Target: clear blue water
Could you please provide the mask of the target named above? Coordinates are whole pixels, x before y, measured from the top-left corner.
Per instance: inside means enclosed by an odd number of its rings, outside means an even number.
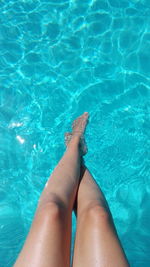
[[[84,111],[88,111],[90,115],[90,122],[86,135],[89,151],[85,159],[88,166],[103,190],[109,203],[120,238],[130,263],[132,267],[150,267],[150,259],[150,155],[149,151],[150,97],[150,0],[86,0],[82,1],[54,0],[1,0],[0,5],[0,267],[11,267],[16,259],[28,232],[37,203],[38,199],[47,179],[63,153],[65,148],[63,138],[64,132],[70,130],[70,124],[73,119]]]

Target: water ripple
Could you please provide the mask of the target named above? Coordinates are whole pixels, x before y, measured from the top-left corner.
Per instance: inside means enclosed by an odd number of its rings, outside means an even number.
[[[132,266],[149,267],[149,228],[148,224],[149,204],[149,158],[150,88],[150,57],[149,53],[150,41],[149,27],[150,21],[149,17],[150,5],[148,0],[135,1],[122,0],[97,0],[93,1],[43,0],[31,1],[11,0],[0,2],[0,127],[0,169],[1,173],[0,184],[0,229],[2,237],[0,243],[2,263],[2,267],[12,266],[28,231],[37,203],[38,198],[50,174],[60,158],[64,150],[63,132],[71,130],[71,121],[85,110],[90,112],[90,121],[86,135],[89,151],[85,159],[94,176],[106,194],[122,242]]]

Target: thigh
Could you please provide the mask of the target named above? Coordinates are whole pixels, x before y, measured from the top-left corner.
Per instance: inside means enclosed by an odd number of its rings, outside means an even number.
[[[31,228],[23,248],[14,266],[15,267],[61,267],[70,267],[70,250],[71,228],[71,218],[64,216],[60,211],[55,205],[47,205],[40,210],[38,210],[33,221]]]
[[[79,218],[77,224],[77,228],[73,260],[73,267],[128,267],[129,265],[127,261],[126,257],[122,248],[115,229],[112,221],[107,213],[100,207],[94,207],[91,211]]]

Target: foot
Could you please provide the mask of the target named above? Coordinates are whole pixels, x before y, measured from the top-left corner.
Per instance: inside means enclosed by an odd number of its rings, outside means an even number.
[[[88,118],[89,116],[88,112],[84,112],[83,115],[82,115],[75,120],[72,125],[72,135],[76,135],[80,137],[82,137],[85,131],[86,126],[88,122]]]
[[[79,143],[81,155],[84,156],[87,152],[88,151],[86,143],[84,137],[82,137],[84,136],[80,137],[80,143]],[[65,143],[67,147],[68,145],[69,144],[71,140],[73,135],[71,134],[73,133],[65,133]]]

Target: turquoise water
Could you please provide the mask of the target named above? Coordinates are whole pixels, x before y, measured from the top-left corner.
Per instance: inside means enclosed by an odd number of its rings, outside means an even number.
[[[16,259],[28,232],[38,199],[47,179],[63,153],[65,148],[63,140],[64,132],[70,130],[70,124],[73,119],[84,111],[88,111],[90,115],[90,122],[86,135],[89,151],[85,159],[88,166],[104,192],[109,203],[120,238],[130,263],[132,267],[150,267],[150,194],[149,130],[150,120],[150,37],[150,0],[144,0],[92,0],[71,0],[33,0],[1,0],[0,5],[0,267],[11,267]]]

